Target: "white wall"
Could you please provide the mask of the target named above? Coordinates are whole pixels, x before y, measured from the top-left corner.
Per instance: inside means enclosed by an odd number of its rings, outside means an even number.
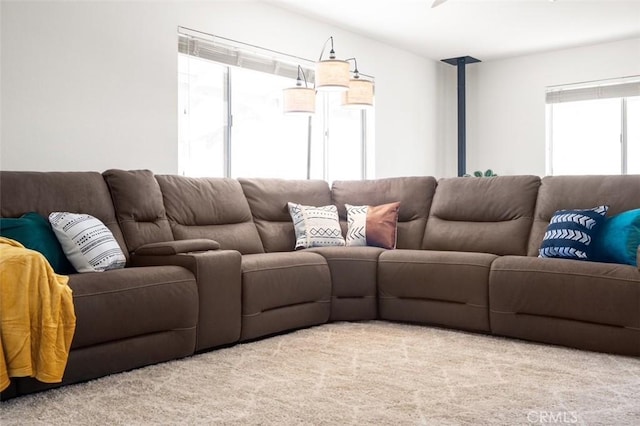
[[[325,39],[333,34],[339,56],[357,56],[361,71],[376,75],[376,176],[423,175],[456,176],[456,69],[260,2],[246,1],[222,2],[47,2],[0,2],[0,170],[103,170],[109,168],[148,168],[160,173],[177,173],[177,26],[184,26],[315,60]],[[469,65],[467,69],[467,171],[492,168],[499,174],[545,174],[545,113],[544,96],[545,86],[640,74],[640,39],[630,40]]]
[[[338,56],[358,56],[360,71],[376,76],[376,177],[436,174],[437,162],[436,126],[438,66],[435,62],[260,2],[241,1],[227,2],[2,2],[1,22],[1,55],[0,168],[7,170],[90,170],[148,168],[158,173],[177,173],[177,26],[183,26],[315,60],[327,36],[334,35]]]
[[[549,86],[636,75],[640,75],[640,38],[628,40],[480,63],[467,66],[467,172],[492,168],[497,174],[524,174],[545,175],[545,88]],[[455,102],[447,107],[448,118],[445,124],[445,150],[449,157],[456,157],[456,115]],[[449,99],[455,98],[455,67],[449,67],[441,81],[450,89]],[[438,174],[453,177],[456,173],[455,162],[447,162],[444,169],[438,169]]]

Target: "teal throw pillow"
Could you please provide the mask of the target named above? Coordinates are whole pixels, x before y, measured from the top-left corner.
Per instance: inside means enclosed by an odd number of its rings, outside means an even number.
[[[594,243],[594,251],[596,260],[604,262],[626,264],[637,266],[637,250],[640,243],[640,209],[636,209],[624,212],[607,219]]]
[[[56,273],[65,275],[76,272],[66,257],[58,240],[48,220],[35,212],[31,212],[25,214],[19,218],[0,218],[0,236],[12,239],[19,242],[27,248],[40,252],[48,261]]]

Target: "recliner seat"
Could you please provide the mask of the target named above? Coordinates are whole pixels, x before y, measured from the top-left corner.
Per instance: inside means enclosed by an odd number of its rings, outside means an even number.
[[[561,259],[537,258],[538,251],[546,229],[554,212],[563,209],[590,208],[604,204],[609,205],[609,216],[628,210],[640,208],[640,175],[621,176],[565,176],[543,177],[539,190],[529,239],[527,256],[507,256],[499,258],[493,263],[490,282],[491,322],[493,333],[501,335],[570,346],[583,349],[640,356],[640,271],[633,266]]]
[[[69,286],[72,290],[77,322],[76,328],[62,384],[69,384],[194,354],[198,309],[198,294],[194,275],[186,269],[165,264],[154,268],[129,267],[117,270],[70,275]],[[126,256],[130,267],[130,260],[122,231],[116,217],[109,190],[101,174],[94,172],[22,172],[0,171],[0,217],[18,217],[25,213],[34,211],[46,217],[53,211],[66,211],[89,214],[99,219],[110,229]],[[44,384],[30,378],[13,378],[9,388],[1,393],[2,399],[60,385]]]

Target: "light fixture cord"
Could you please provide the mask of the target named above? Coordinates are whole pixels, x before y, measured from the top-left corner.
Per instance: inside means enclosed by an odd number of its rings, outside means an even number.
[[[300,74],[302,74],[302,76],[304,79],[304,87],[309,88],[309,86],[307,83],[307,76],[304,72],[304,71],[300,65],[298,65],[298,77],[296,80],[296,87],[301,87],[302,85],[302,78],[300,78]]]
[[[304,72],[304,71],[300,65],[298,65],[298,74],[296,84],[298,87],[302,86],[302,82],[301,75],[302,74],[303,79],[304,77],[305,88],[308,88],[308,84],[307,80],[306,75]]]
[[[319,61],[321,61],[325,51],[328,42],[331,41],[331,49],[329,53],[329,59],[335,59],[335,54],[333,41],[333,37],[331,35],[325,42],[323,45],[319,59]]]
[[[353,57],[345,60],[345,61],[349,61],[353,60],[354,62],[354,71],[353,71],[355,80],[360,78],[360,76],[357,63],[357,59],[354,57]]]

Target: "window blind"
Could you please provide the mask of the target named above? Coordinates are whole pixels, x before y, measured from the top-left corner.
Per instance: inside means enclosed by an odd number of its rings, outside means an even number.
[[[548,88],[546,95],[546,103],[548,104],[589,100],[613,98],[618,98],[640,96],[640,80],[636,81],[604,84],[588,86],[581,85],[577,87],[568,86],[555,88]]]
[[[298,76],[298,65],[302,66],[309,85],[313,85],[314,77],[313,62],[309,60],[235,41],[189,29],[179,27],[178,36],[178,49],[179,53],[238,67],[244,68],[294,79]]]

